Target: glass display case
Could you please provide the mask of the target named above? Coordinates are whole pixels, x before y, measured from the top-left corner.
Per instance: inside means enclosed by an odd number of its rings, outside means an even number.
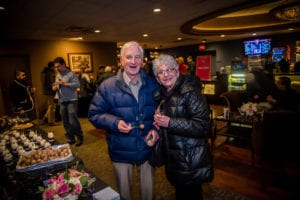
[[[246,77],[246,73],[244,72],[238,72],[240,73],[236,73],[228,74],[228,91],[237,90],[245,90],[246,88],[246,83],[245,81]]]

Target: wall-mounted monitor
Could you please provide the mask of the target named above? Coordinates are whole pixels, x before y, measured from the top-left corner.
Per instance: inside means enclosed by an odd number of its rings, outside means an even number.
[[[284,47],[274,47],[272,50],[272,58],[273,62],[278,62],[282,59],[283,55],[284,51],[285,53],[286,48]]]
[[[257,55],[268,54],[271,49],[271,39],[255,39],[251,40],[248,40],[243,42],[244,44],[244,51],[245,55]]]

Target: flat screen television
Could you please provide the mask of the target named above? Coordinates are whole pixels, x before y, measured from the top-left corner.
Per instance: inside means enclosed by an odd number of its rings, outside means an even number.
[[[245,55],[255,55],[268,54],[271,49],[271,39],[255,39],[251,40],[248,40],[243,42],[244,44],[244,51]]]
[[[279,62],[281,60],[286,49],[285,47],[274,47],[272,50],[272,56],[273,62]]]

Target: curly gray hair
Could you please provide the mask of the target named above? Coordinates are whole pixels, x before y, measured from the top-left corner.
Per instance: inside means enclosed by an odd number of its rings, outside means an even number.
[[[156,77],[158,73],[158,67],[162,65],[166,65],[166,66],[174,68],[177,72],[179,67],[174,57],[170,55],[166,54],[160,54],[157,58],[152,61],[153,68],[153,72]]]

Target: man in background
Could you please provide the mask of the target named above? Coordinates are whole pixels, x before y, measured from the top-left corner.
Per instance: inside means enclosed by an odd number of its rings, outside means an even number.
[[[21,69],[19,71],[19,69],[15,71],[15,78],[13,82],[11,83],[10,88],[10,94],[12,102],[14,106],[14,113],[22,117],[27,118],[30,120],[33,120],[33,115],[34,103],[33,96],[32,96],[36,90],[35,88],[31,87],[26,77],[26,73],[25,70]]]
[[[43,90],[43,94],[47,96],[47,102],[48,106],[45,114],[43,118],[43,120],[47,122],[50,126],[58,125],[59,124],[55,123],[55,116],[56,104],[54,101],[54,97],[55,93],[52,89],[52,86],[55,81],[55,76],[54,63],[53,61],[49,61],[47,66],[46,66],[42,72],[42,78]]]
[[[75,136],[77,138],[77,142],[76,146],[81,146],[83,143],[83,134],[80,123],[78,119],[77,113],[78,107],[78,94],[76,89],[80,87],[80,83],[77,75],[68,68],[67,69],[65,61],[62,57],[58,57],[54,59],[54,67],[58,69],[58,73],[55,78],[55,82],[52,87],[53,91],[58,91],[58,99],[60,106],[60,111],[65,131],[66,131],[66,136],[69,144],[76,144]]]
[[[188,74],[192,75],[196,75],[196,64],[193,60],[192,56],[188,56],[187,59],[187,66]]]

